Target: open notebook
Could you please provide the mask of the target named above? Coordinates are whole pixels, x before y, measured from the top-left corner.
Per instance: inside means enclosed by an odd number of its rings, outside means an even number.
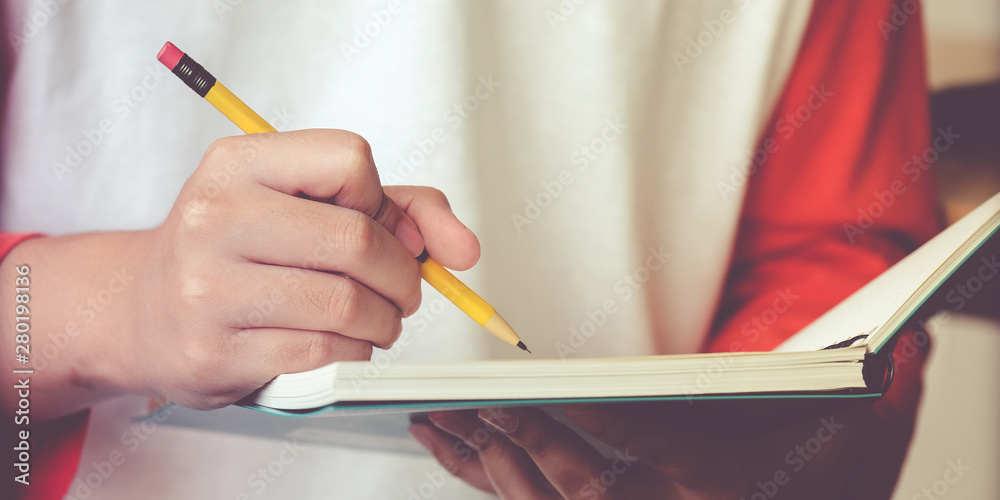
[[[310,433],[335,433],[334,441],[344,444],[344,436],[365,440],[365,447],[376,446],[371,439],[385,432],[373,415],[418,413],[438,409],[453,409],[508,405],[559,405],[564,403],[683,400],[868,399],[880,397],[891,383],[893,366],[889,342],[919,310],[937,292],[937,297],[981,268],[1000,273],[995,264],[994,238],[1000,226],[1000,197],[999,193],[889,269],[771,352],[653,356],[622,358],[448,362],[394,362],[371,375],[367,362],[339,362],[307,372],[281,375],[242,402],[241,406],[283,416],[365,416],[369,419],[352,419],[361,429],[332,430],[335,426],[312,426]],[[236,408],[208,412],[182,410],[171,419],[175,424],[261,435],[295,436],[304,429],[289,423],[304,419],[284,419]],[[405,440],[405,419],[398,419],[398,438]],[[332,441],[312,434],[310,441]],[[934,313],[923,309],[921,315]]]
[[[882,348],[938,287],[996,233],[1000,223],[1000,194],[967,215],[771,352],[658,356],[561,360],[517,360],[427,363],[415,362],[393,362],[373,375],[366,362],[339,362],[307,372],[279,376],[245,402],[247,406],[291,411],[391,409],[410,411],[439,407],[545,403],[583,399],[746,396],[756,395],[879,396],[891,381],[891,362]]]

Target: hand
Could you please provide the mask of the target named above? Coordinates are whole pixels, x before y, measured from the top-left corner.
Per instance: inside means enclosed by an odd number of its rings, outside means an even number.
[[[420,303],[420,266],[414,257],[424,248],[445,266],[468,269],[479,257],[477,238],[454,217],[443,194],[430,188],[396,187],[382,190],[367,141],[354,134],[333,129],[228,137],[213,144],[182,189],[163,225],[150,231],[92,234],[30,240],[16,247],[4,262],[4,277],[14,265],[32,264],[33,302],[41,312],[33,317],[35,351],[58,344],[32,396],[40,415],[59,416],[104,397],[127,393],[157,396],[197,409],[219,408],[245,396],[279,374],[309,370],[337,360],[368,360],[374,347],[389,348],[401,333],[401,318],[414,312]],[[44,331],[57,331],[75,323],[68,347],[42,336]]]
[[[583,405],[567,407],[564,414],[578,426],[617,451],[607,459],[577,433],[536,408],[522,407],[431,413],[429,423],[414,423],[409,430],[447,470],[475,487],[507,499],[527,500],[546,499],[708,499],[839,498],[852,458],[858,450],[871,406],[864,406],[820,417],[797,418],[776,428],[755,422],[743,422],[717,407],[681,407],[677,404],[646,403],[614,405]]]

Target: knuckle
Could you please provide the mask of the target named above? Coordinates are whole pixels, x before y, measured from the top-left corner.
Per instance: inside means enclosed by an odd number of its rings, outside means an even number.
[[[237,147],[236,144],[237,138],[234,136],[218,138],[209,144],[203,157],[203,164],[214,164],[220,161],[224,162],[230,158]]]
[[[446,195],[440,190],[436,188],[430,187],[421,187],[421,191],[423,191],[423,196],[433,200],[439,204],[443,205],[450,208],[450,203]]]
[[[411,316],[416,313],[419,309],[422,303],[422,292],[419,282],[416,286],[416,290],[414,298],[408,307],[401,311],[406,311],[403,317],[407,317]]]
[[[358,346],[354,354],[356,356],[350,359],[352,360],[366,361],[371,360],[373,353],[373,345],[368,342],[359,341],[359,342],[354,343]]]
[[[300,345],[300,349],[295,358],[288,361],[299,364],[304,360],[312,367],[322,366],[335,361],[366,361],[371,359],[373,348],[370,342],[325,332],[311,332],[312,337],[306,342]]]
[[[491,432],[485,428],[481,427],[467,436],[467,444],[474,449],[481,455],[486,456],[500,452],[497,441],[497,437],[493,436]]]
[[[355,133],[346,131],[340,141],[340,145],[345,156],[345,167],[350,168],[352,172],[366,172],[371,168],[373,161],[372,149],[368,141],[363,137]]]
[[[183,199],[179,199],[174,209],[177,213],[173,214],[168,224],[173,230],[173,235],[180,239],[179,243],[195,243],[230,238],[242,231],[242,225],[234,215],[238,210],[237,201],[221,195],[224,191],[215,180],[208,179],[195,180],[191,190],[184,194]]]
[[[375,343],[375,346],[381,349],[389,349],[400,337],[402,330],[402,314],[397,308],[391,308],[393,310],[389,325],[389,330],[385,338],[380,340]]]
[[[184,201],[181,210],[178,227],[181,232],[186,233],[208,227],[218,225],[219,209],[218,203],[213,199],[203,196],[198,193]]]
[[[194,386],[203,385],[208,381],[216,380],[218,372],[220,371],[219,357],[215,355],[216,350],[213,343],[202,340],[190,340],[182,343],[181,348],[181,355],[183,366],[183,370],[192,382]]]
[[[313,333],[305,344],[300,359],[305,359],[310,367],[316,367],[322,366],[330,362],[333,355],[336,351],[334,337],[331,335],[323,333]]]
[[[537,459],[543,459],[549,454],[552,449],[550,440],[539,433],[522,433],[521,445],[529,454]]]
[[[340,220],[337,233],[341,234],[343,238],[344,252],[348,258],[355,261],[368,262],[376,258],[379,254],[379,240],[378,229],[372,219],[359,212],[351,212]]]
[[[271,134],[249,134],[241,136],[230,136],[217,139],[210,144],[206,150],[199,170],[206,169],[212,171],[215,175],[210,175],[225,185],[246,165],[253,165],[259,152],[264,146],[265,141],[270,140]]]
[[[209,361],[214,357],[208,352],[214,351],[214,347],[207,342],[198,340],[189,340],[181,342],[181,354],[186,369],[189,373],[203,370],[210,365]]]
[[[181,303],[188,308],[192,310],[197,310],[202,307],[211,302],[214,295],[211,281],[195,274],[186,274],[179,277],[180,285],[179,283],[178,297]]]
[[[185,401],[185,406],[207,410],[220,408],[231,404],[253,391],[255,387],[234,376],[228,354],[224,345],[217,340],[204,338],[188,339],[180,342],[180,371],[184,374],[176,388],[179,394]]]
[[[327,300],[326,310],[336,323],[342,326],[351,325],[355,323],[359,318],[361,314],[362,300],[360,286],[357,282],[348,278],[339,280],[337,285],[332,288],[330,295]]]

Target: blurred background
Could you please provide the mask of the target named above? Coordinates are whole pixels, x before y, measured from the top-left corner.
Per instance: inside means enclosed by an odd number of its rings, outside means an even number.
[[[893,500],[908,500],[929,498],[1000,499],[1000,324],[1000,279],[994,279],[958,314],[949,314],[946,321],[935,322],[929,329],[934,343],[925,379],[925,389],[915,437]],[[1000,0],[932,0],[923,2],[931,96],[932,130],[950,127],[961,136],[934,165],[945,214],[949,224],[1000,190]],[[950,470],[962,470],[961,474],[945,473]]]

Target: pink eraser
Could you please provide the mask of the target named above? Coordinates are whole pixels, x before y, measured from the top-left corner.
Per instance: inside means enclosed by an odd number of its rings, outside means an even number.
[[[168,41],[163,46],[157,54],[157,59],[169,69],[172,71],[184,54],[183,52],[170,42]]]

